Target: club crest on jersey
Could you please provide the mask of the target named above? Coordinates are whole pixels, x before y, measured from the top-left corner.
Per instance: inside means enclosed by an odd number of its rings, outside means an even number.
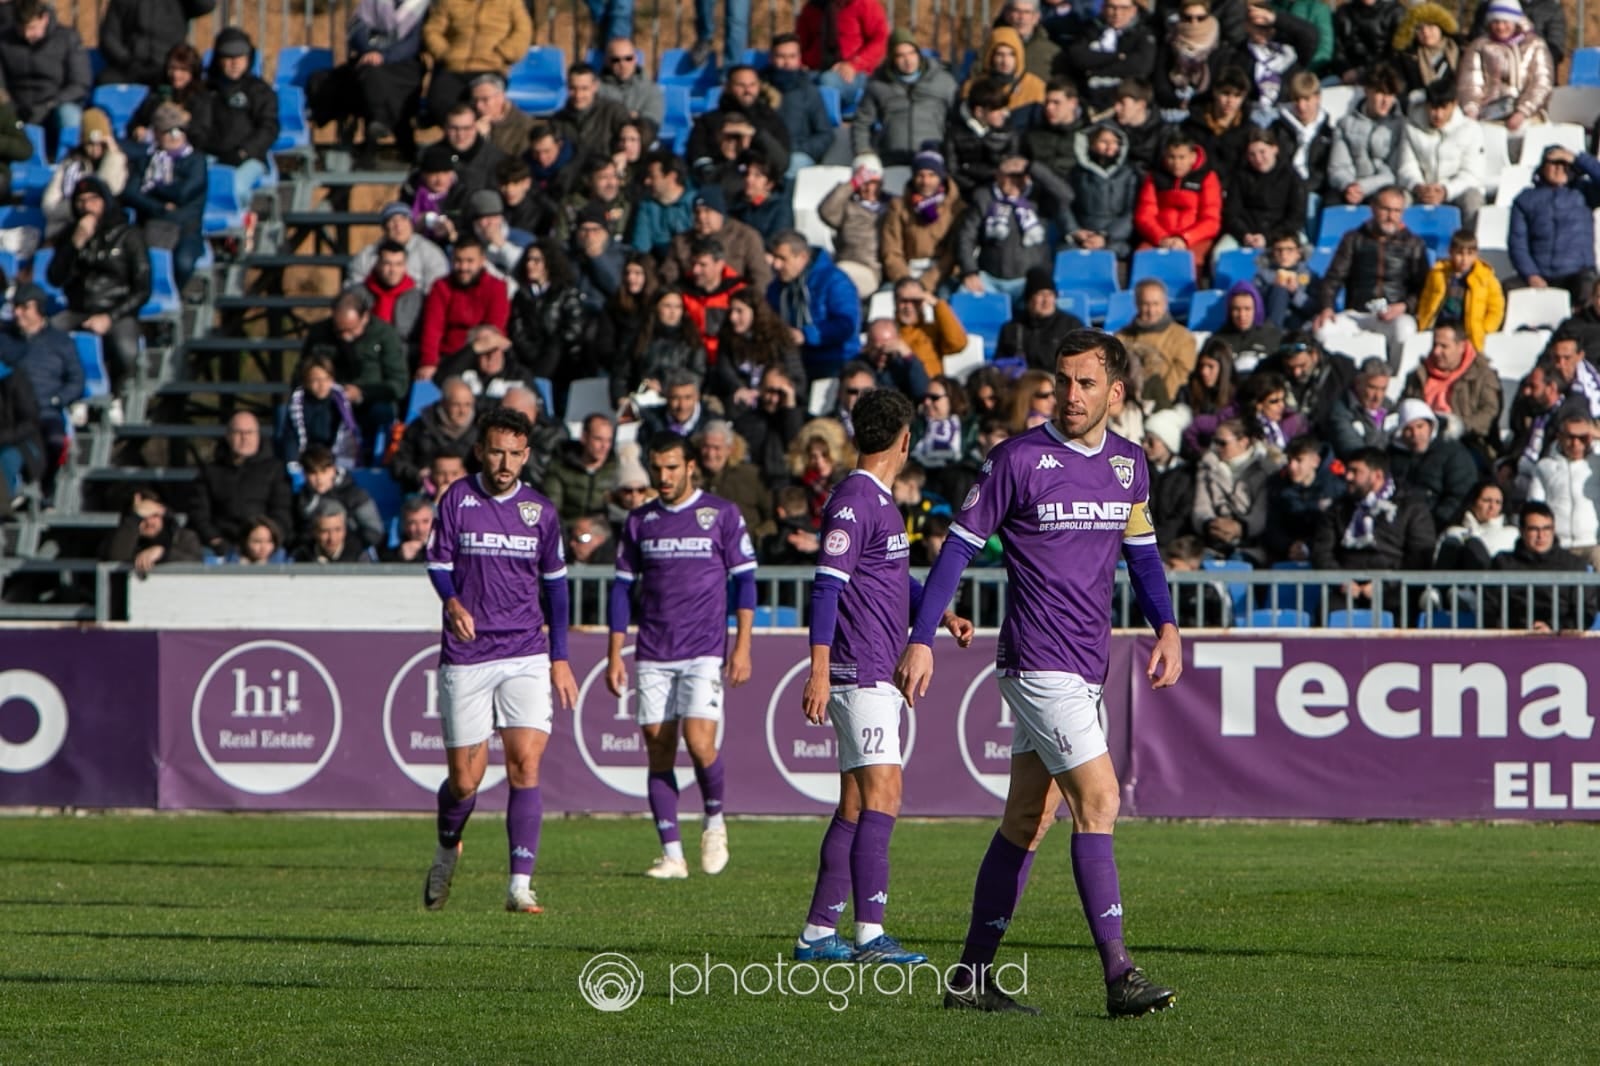
[[[696,520],[699,526],[704,530],[710,530],[716,521],[718,513],[716,508],[710,507],[703,507],[696,509],[695,514]]]
[[[1134,459],[1124,456],[1112,456],[1109,461],[1120,485],[1125,489],[1131,487],[1134,475]]]
[[[824,549],[827,554],[836,556],[845,554],[850,548],[850,537],[844,529],[835,529],[827,535],[824,544]]]
[[[526,526],[533,527],[537,525],[542,514],[542,505],[535,502],[520,502],[518,506],[519,514]]]
[[[980,490],[978,486],[974,485],[969,491],[963,502],[961,509],[964,511],[972,508],[977,502],[980,496]]]

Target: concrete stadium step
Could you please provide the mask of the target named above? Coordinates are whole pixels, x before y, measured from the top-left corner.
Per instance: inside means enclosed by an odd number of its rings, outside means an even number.
[[[351,258],[347,255],[306,253],[308,254],[270,254],[252,255],[241,260],[237,265],[247,269],[274,270],[298,267],[343,269]]]
[[[285,396],[291,393],[292,385],[281,382],[222,382],[199,380],[179,380],[163,383],[153,394],[162,397],[205,395],[228,396]]]
[[[214,353],[235,352],[281,352],[298,351],[303,345],[303,340],[296,338],[272,337],[230,337],[215,334],[189,340],[184,345],[185,351]]]
[[[282,218],[282,225],[289,230],[303,230],[326,227],[348,227],[365,225],[380,226],[382,221],[381,213],[375,212],[352,212],[314,211],[288,212]]]
[[[331,307],[334,297],[330,295],[298,295],[290,296],[268,295],[231,295],[218,298],[215,303],[215,308],[219,313],[259,311],[289,311],[319,309],[325,310]]]
[[[114,427],[116,437],[122,439],[219,440],[226,438],[227,426],[218,424],[213,425],[182,423],[128,423]]]
[[[200,472],[194,467],[131,467],[97,466],[84,470],[79,477],[83,480],[103,482],[181,484],[197,480]]]

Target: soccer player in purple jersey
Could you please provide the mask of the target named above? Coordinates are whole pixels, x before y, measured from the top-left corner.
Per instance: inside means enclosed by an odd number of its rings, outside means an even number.
[[[1118,339],[1097,329],[1068,332],[1057,350],[1055,419],[995,446],[964,502],[945,547],[929,575],[925,596],[895,680],[912,703],[927,690],[933,674],[932,635],[967,563],[995,531],[1001,536],[1008,579],[1007,609],[996,654],[1000,689],[1016,720],[1009,788],[1002,821],[978,872],[962,962],[943,1001],[946,1008],[1039,1013],[1016,1003],[988,980],[993,959],[1025,886],[1034,854],[1065,795],[1073,817],[1071,856],[1078,893],[1103,966],[1110,1015],[1137,1015],[1171,1006],[1177,994],[1151,982],[1129,957],[1122,936],[1123,909],[1112,845],[1120,792],[1097,713],[1108,664],[1112,591],[1118,554],[1127,560],[1135,596],[1159,636],[1145,673],[1155,689],[1171,686],[1181,673],[1181,645],[1148,507],[1148,473],[1141,447],[1107,431],[1107,406],[1124,394],[1129,374],[1128,352]]]
[[[678,786],[674,767],[680,731],[690,752],[705,811],[701,843],[701,869],[708,874],[719,874],[730,859],[724,815],[724,769],[715,743],[722,714],[722,680],[735,687],[750,679],[756,560],[753,545],[737,505],[695,488],[696,463],[685,437],[664,431],[650,438],[647,459],[657,498],[630,512],[618,539],[616,578],[609,600],[608,689],[619,698],[628,690],[628,675],[622,652],[632,611],[631,591],[637,589],[639,618],[635,653],[638,677],[636,712],[648,752],[648,798],[664,853],[645,873],[655,879],[680,879],[689,876],[678,824]],[[730,574],[735,582],[737,631],[730,651],[727,636],[727,584]]]
[[[798,961],[833,960],[910,965],[926,961],[924,954],[908,951],[883,931],[889,880],[888,845],[902,799],[902,771],[899,732],[903,695],[892,685],[893,669],[904,644],[912,612],[920,605],[924,589],[909,571],[909,539],[890,487],[908,460],[913,407],[904,394],[879,388],[861,395],[851,413],[860,456],[856,469],[834,489],[824,509],[822,551],[812,590],[811,673],[803,691],[803,711],[814,725],[832,721],[838,740],[841,777],[839,806],[824,837],[810,913],[793,952]],[[837,936],[836,923],[853,891],[855,910],[854,945]],[[971,644],[972,624],[946,610],[943,620],[963,648]]]
[[[424,888],[424,905],[432,911],[444,907],[461,850],[461,837],[487,766],[490,731],[498,730],[503,741],[510,792],[506,819],[511,873],[505,909],[526,914],[543,911],[530,885],[541,829],[540,764],[553,723],[553,694],[565,710],[575,705],[578,690],[566,651],[569,599],[559,520],[551,501],[519,482],[534,428],[523,414],[503,407],[481,417],[475,450],[483,473],[457,481],[441,496],[427,550],[428,574],[443,603],[443,636],[437,687],[448,768],[448,778],[438,791],[437,851]]]

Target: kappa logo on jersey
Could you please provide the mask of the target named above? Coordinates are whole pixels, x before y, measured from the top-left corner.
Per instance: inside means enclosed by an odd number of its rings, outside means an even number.
[[[664,830],[673,828],[676,824],[674,821],[666,819],[662,819],[658,821],[656,826],[658,830]]]
[[[856,522],[857,518],[852,508],[847,506],[840,509],[835,515],[836,518],[842,521]]]
[[[964,500],[961,509],[964,511],[972,508],[978,501],[980,497],[980,490],[978,486],[974,485],[970,490]]]
[[[515,858],[531,860],[535,858],[534,854],[524,846],[518,845],[512,852],[512,857]]]
[[[1073,752],[1073,747],[1070,741],[1061,733],[1059,729],[1053,730],[1059,753],[1070,756]]]
[[[475,508],[481,506],[477,497],[469,494],[464,494],[458,502],[458,509],[463,508]]]
[[[827,554],[836,556],[845,554],[849,550],[851,541],[847,532],[841,529],[836,529],[831,531],[825,539],[824,550]]]
[[[522,502],[518,504],[519,515],[527,526],[532,527],[537,525],[542,514],[542,505],[534,502]]]
[[[986,476],[992,472],[993,468],[993,459],[985,459],[981,468],[981,473]]]
[[[889,499],[887,497],[880,495],[879,498],[880,506],[891,506]]]
[[[1125,456],[1112,456],[1109,461],[1120,485],[1125,489],[1131,487],[1134,475],[1135,464],[1132,458]]]
[[[710,530],[717,520],[718,513],[716,508],[709,507],[696,508],[695,514],[696,520],[700,527],[705,530]]]
[[[660,517],[660,513],[656,511],[651,511],[645,515],[642,521],[645,523],[649,523],[658,521]]]
[[[1115,917],[1119,918],[1123,916],[1123,906],[1119,903],[1114,903],[1105,911],[1099,915],[1100,918]]]
[[[826,909],[842,914],[846,908],[847,904],[847,901],[841,901],[833,905],[829,905]]]
[[[1008,929],[1010,922],[1009,918],[1000,917],[985,923],[988,926],[997,929],[1003,933]]]
[[[887,905],[888,901],[888,896],[886,892],[881,890],[869,898],[869,902],[873,902],[883,905]]]
[[[1050,454],[1047,453],[1040,456],[1036,469],[1045,470],[1059,469],[1063,466],[1060,461]]]

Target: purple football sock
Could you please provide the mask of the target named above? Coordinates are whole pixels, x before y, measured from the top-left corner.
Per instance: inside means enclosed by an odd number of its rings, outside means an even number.
[[[1124,946],[1122,924],[1123,913],[1111,834],[1075,833],[1071,839],[1071,857],[1076,885],[1088,924],[1101,959],[1106,981],[1113,981],[1132,968],[1133,964]]]
[[[821,845],[817,879],[806,923],[825,928],[835,928],[848,902],[851,890],[852,844],[857,832],[856,824],[844,820],[836,813],[830,823]]]
[[[701,793],[704,805],[704,812],[708,816],[722,813],[725,785],[724,766],[719,754],[713,761],[704,767],[696,765],[694,769],[697,783]]]
[[[974,890],[972,915],[961,959],[962,966],[952,978],[951,984],[958,989],[965,987],[981,972],[990,966],[1025,888],[1035,853],[1012,843],[997,830],[977,874]]]
[[[510,874],[515,875],[531,875],[536,861],[542,820],[542,797],[538,785],[530,788],[511,788],[507,807],[506,824],[510,857]]]
[[[895,823],[895,817],[884,812],[865,810],[859,816],[858,827],[850,853],[850,868],[854,889],[855,921],[883,926],[889,879],[889,842]]]
[[[650,807],[662,845],[681,841],[678,823],[678,788],[675,770],[662,772],[650,772],[648,778],[648,793]]]
[[[466,823],[475,808],[476,792],[462,800],[456,797],[447,780],[440,787],[437,793],[437,833],[439,846],[452,849],[459,843]]]

